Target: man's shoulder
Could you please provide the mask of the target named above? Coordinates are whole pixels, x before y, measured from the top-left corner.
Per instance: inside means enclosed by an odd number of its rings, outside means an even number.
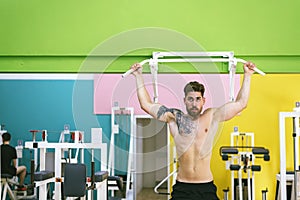
[[[202,117],[206,117],[214,115],[213,114],[216,110],[216,108],[208,108],[204,111],[203,112],[201,115]]]
[[[15,150],[15,148],[10,145],[6,144],[2,144],[1,147],[1,148],[6,149],[10,149]]]
[[[207,108],[207,109],[203,111],[203,114],[212,112],[216,109],[214,108]]]
[[[170,112],[174,114],[179,113],[183,114],[183,111],[179,110],[181,109],[175,108],[167,108],[166,106],[162,105],[160,109],[161,110],[163,110],[163,112]]]

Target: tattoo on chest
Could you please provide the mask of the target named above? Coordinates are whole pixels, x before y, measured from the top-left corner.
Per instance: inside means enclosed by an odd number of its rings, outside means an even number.
[[[195,129],[194,123],[192,122],[191,118],[185,115],[181,112],[177,112],[176,115],[176,121],[178,128],[180,136],[181,135],[192,134],[194,129]]]
[[[167,112],[169,112],[175,115],[176,123],[178,127],[179,133],[181,135],[187,135],[191,134],[195,130],[195,126],[193,122],[190,117],[186,116],[181,110],[171,108],[171,109],[164,106],[161,106],[158,111],[157,113],[157,117],[158,119]]]

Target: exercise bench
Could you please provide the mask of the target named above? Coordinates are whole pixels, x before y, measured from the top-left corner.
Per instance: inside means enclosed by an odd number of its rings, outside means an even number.
[[[13,200],[17,199],[12,190],[10,187],[9,182],[10,184],[9,179],[12,179],[13,177],[13,175],[9,174],[1,174],[1,192],[3,189],[3,192],[0,199],[5,200],[7,196],[7,193],[12,200]]]

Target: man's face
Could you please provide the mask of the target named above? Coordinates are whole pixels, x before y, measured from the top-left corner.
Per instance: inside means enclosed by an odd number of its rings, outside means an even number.
[[[186,104],[186,109],[189,115],[193,117],[193,118],[198,117],[201,113],[203,106],[205,102],[205,98],[203,97],[202,96],[200,92],[190,92],[185,96],[184,100],[185,106]]]

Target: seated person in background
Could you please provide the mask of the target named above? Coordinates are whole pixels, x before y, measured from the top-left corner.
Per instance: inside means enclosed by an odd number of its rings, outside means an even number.
[[[26,174],[26,167],[24,166],[20,166],[16,167],[16,163],[17,155],[16,149],[9,144],[11,139],[11,134],[7,132],[2,134],[2,139],[3,143],[1,146],[1,153],[0,151],[1,157],[1,174],[10,174],[14,176],[16,176],[16,174],[19,178],[19,183],[18,188],[19,190],[23,190],[27,188],[24,187],[24,181]]]

